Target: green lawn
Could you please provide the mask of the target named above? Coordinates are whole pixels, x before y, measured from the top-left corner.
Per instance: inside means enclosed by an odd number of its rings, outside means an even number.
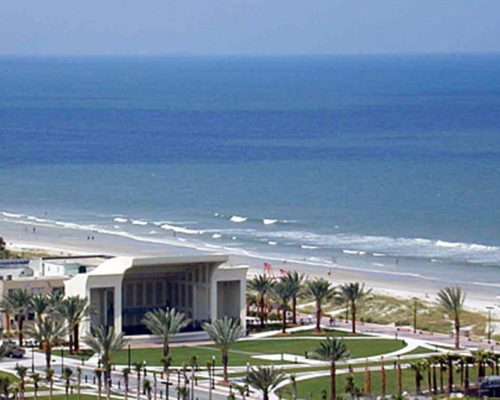
[[[433,350],[422,347],[419,346],[413,350],[404,354],[407,355],[422,354],[435,353],[435,350]]]
[[[64,352],[64,357],[67,358],[77,359],[82,360],[82,359],[86,361],[87,360],[94,354],[91,350],[81,350],[76,354],[70,355],[67,349]],[[61,356],[62,352],[61,350],[53,350],[53,355],[57,356]]]
[[[302,356],[307,351],[310,356],[318,346],[321,340],[289,338],[285,339],[265,339],[242,341],[235,344],[230,351],[229,363],[233,366],[242,366],[249,362],[253,364],[270,364],[275,362],[253,359],[251,355],[264,354],[275,354],[286,353]],[[345,342],[354,358],[364,357],[392,352],[405,346],[405,341],[389,339],[357,340],[346,340]],[[171,348],[172,363],[176,366],[190,363],[193,356],[197,357],[198,365],[205,366],[215,355],[217,365],[220,365],[221,354],[218,348],[212,345],[210,346],[181,346]],[[162,357],[162,348],[147,348],[145,349],[133,349],[131,353],[131,360],[132,364],[146,361],[148,365],[158,366]],[[128,363],[128,350],[121,350],[112,354],[112,360],[114,364],[124,365]]]
[[[337,337],[362,336],[366,336],[361,334],[356,334],[354,335],[348,332],[342,331],[340,331],[332,329],[333,330],[324,330],[320,333],[318,333],[312,330],[302,331],[290,333],[290,336],[293,337],[316,336],[321,337],[332,336]]]
[[[232,349],[258,353],[272,354],[277,353],[285,353],[303,356],[307,352],[310,356],[318,346],[321,341],[312,339],[259,339],[261,340],[244,341],[238,342]],[[401,340],[388,339],[358,340],[350,340],[346,337],[345,342],[351,353],[351,358],[357,358],[383,354],[398,350],[405,346],[405,342]]]
[[[297,386],[299,394],[299,398],[311,400],[320,400],[322,391],[326,390],[328,397],[330,392],[330,381],[329,377],[322,377],[299,382]],[[397,371],[386,364],[386,394],[396,394],[397,390]],[[411,394],[415,394],[415,372],[410,369],[402,370],[402,378],[403,390]],[[381,373],[378,371],[371,371],[371,383],[372,395],[376,396],[381,395]],[[345,386],[347,374],[337,375],[337,395],[345,394]],[[363,391],[364,385],[364,373],[353,373],[355,379],[356,387]],[[421,384],[421,388],[424,392],[429,388],[426,371],[423,374],[424,378]],[[285,399],[290,399],[290,396],[291,384],[281,391]],[[471,385],[475,383],[476,377],[476,372],[474,368],[470,368],[470,379]],[[460,380],[459,375],[456,371],[454,374],[454,381],[455,385],[460,385]],[[446,390],[448,378],[446,371],[443,376],[444,389]],[[438,389],[439,389],[439,370],[437,373]]]

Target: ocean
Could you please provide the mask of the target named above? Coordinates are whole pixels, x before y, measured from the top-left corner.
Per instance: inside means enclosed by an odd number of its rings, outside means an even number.
[[[255,257],[279,265],[291,260],[334,268],[339,265],[375,273],[481,286],[490,291],[500,290],[500,55],[425,55],[409,56],[236,57],[96,58],[0,58],[0,220],[29,228],[51,227],[87,238],[90,233],[124,236],[139,240]]]

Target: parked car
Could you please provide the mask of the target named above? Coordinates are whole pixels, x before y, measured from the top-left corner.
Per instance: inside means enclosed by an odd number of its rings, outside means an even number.
[[[2,346],[2,352],[4,352],[4,357],[13,358],[23,358],[25,354],[25,350],[21,348],[14,345],[13,343],[9,342],[5,342]]]
[[[494,397],[500,397],[500,376],[488,376],[480,383],[479,388],[479,396]]]

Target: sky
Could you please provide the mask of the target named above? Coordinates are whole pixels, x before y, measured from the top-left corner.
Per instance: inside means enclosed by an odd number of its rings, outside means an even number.
[[[232,54],[237,55],[332,54],[366,54],[500,52],[500,0],[85,0],[81,1],[61,0],[0,0],[0,54],[15,55],[165,55],[175,54],[210,55]]]

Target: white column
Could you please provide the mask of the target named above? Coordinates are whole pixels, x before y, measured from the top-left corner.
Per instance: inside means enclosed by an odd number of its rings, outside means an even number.
[[[119,284],[115,285],[114,288],[114,325],[115,333],[118,334],[122,332],[122,284],[121,279],[119,283]]]
[[[213,321],[217,319],[217,284],[216,275],[215,270],[216,272],[216,267],[211,267],[210,269],[209,280],[210,284],[209,288],[210,296],[210,317],[212,321]]]

